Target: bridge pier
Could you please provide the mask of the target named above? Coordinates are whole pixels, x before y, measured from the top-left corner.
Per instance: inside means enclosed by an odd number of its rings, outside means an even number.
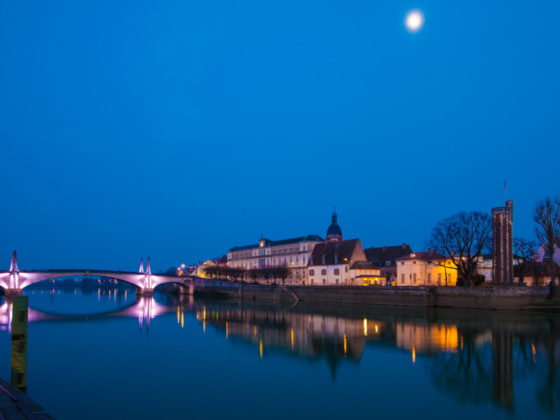
[[[143,288],[145,289],[139,288],[137,288],[136,291],[136,295],[140,297],[152,297],[154,293],[153,289],[149,288]]]
[[[16,288],[7,288],[9,289],[5,289],[5,297],[7,298],[14,297],[18,297],[22,296],[23,292],[22,289]]]
[[[194,286],[193,282],[189,282],[188,284],[183,284],[183,285],[179,287],[179,293],[180,295],[184,295],[193,296],[194,294]]]

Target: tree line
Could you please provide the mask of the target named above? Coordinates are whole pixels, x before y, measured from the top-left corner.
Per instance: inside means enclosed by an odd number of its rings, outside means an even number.
[[[258,280],[262,280],[266,284],[277,284],[280,282],[284,285],[286,280],[290,275],[291,271],[288,267],[284,266],[266,267],[246,269],[231,267],[224,265],[217,265],[215,266],[204,267],[204,271],[207,276],[211,278],[220,278],[238,282],[251,280],[252,283],[259,283]]]

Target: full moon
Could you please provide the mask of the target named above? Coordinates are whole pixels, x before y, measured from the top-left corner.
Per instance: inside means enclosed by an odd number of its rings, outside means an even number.
[[[424,22],[424,17],[421,11],[417,10],[412,10],[407,13],[405,20],[405,25],[409,32],[415,32],[419,31],[422,27]]]

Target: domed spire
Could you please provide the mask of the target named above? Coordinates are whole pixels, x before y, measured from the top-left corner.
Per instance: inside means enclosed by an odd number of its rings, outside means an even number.
[[[333,209],[332,218],[332,222],[327,231],[327,242],[338,242],[342,241],[342,232],[340,227],[337,222],[337,214],[335,209]]]

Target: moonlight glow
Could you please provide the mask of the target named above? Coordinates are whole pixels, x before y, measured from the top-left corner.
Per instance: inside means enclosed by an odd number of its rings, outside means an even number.
[[[405,19],[405,25],[409,32],[415,32],[419,31],[422,27],[424,22],[424,17],[421,11],[417,10],[413,10],[408,12]]]

